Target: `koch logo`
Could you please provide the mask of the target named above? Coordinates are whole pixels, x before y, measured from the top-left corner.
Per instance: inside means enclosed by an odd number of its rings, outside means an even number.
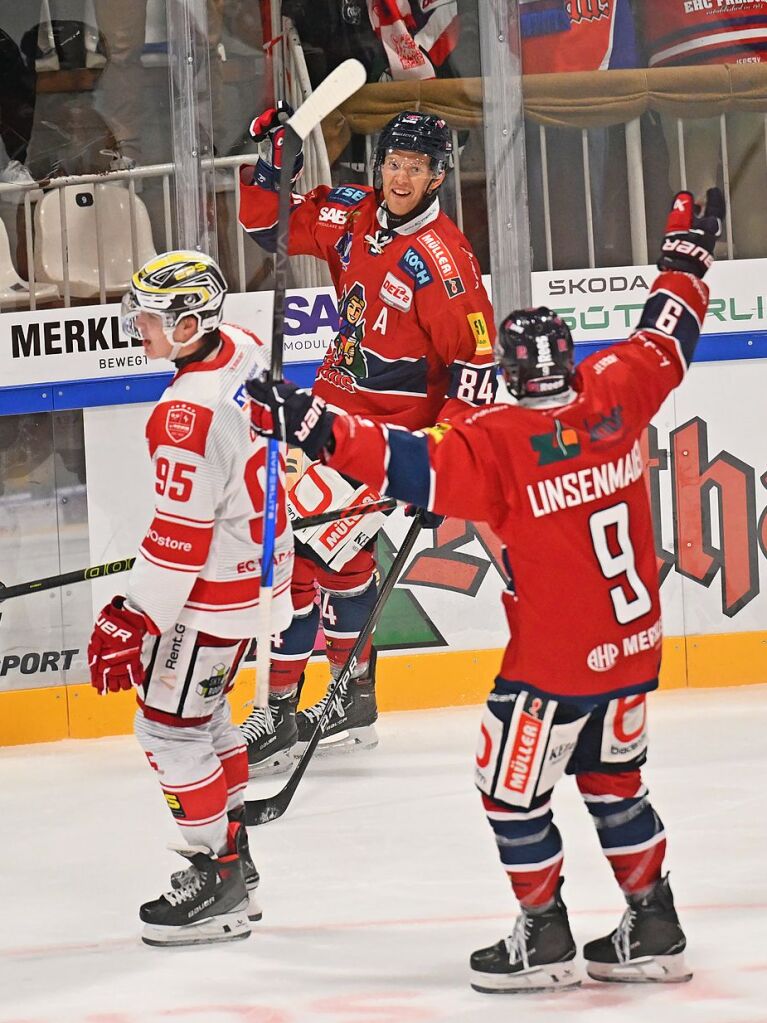
[[[415,281],[416,290],[433,282],[433,278],[426,265],[425,261],[417,250],[411,247],[407,249],[397,265]]]
[[[609,670],[616,664],[619,652],[618,647],[612,643],[604,643],[592,649],[587,656],[587,665],[592,671],[599,672],[604,672]]]

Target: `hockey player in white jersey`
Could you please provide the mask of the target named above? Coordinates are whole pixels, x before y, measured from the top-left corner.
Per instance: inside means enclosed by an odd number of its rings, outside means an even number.
[[[216,262],[201,253],[177,251],[156,256],[135,273],[122,307],[122,328],[129,337],[141,339],[148,359],[171,359],[177,371],[147,422],[146,435],[155,473],[155,511],[141,544],[123,596],[115,596],[97,617],[88,649],[92,685],[102,694],[135,687],[139,703],[134,728],[182,834],[181,852],[192,864],[171,877],[171,890],[140,908],[147,944],[182,945],[247,938],[250,920],[261,916],[250,895],[258,882],[243,821],[248,768],[245,742],[231,720],[227,696],[249,637],[256,633],[263,517],[262,479],[267,444],[250,429],[244,379],[269,366],[269,349],[250,331],[221,322],[227,285]],[[293,540],[282,496],[276,536],[272,621],[277,632],[290,625]]]

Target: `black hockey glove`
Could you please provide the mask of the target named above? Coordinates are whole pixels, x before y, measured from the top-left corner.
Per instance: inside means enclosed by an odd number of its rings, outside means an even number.
[[[266,110],[251,122],[248,130],[251,137],[258,145],[259,159],[254,172],[254,182],[260,186],[272,190],[277,190],[279,173],[281,165],[281,150],[284,139],[284,124],[294,112],[291,106],[283,101],[278,101],[277,106]],[[303,150],[300,150],[296,158],[291,176],[291,183],[295,182],[302,172],[304,163]]]
[[[417,505],[407,504],[404,510],[405,517],[414,517],[421,510],[421,525],[423,529],[436,529],[444,523],[445,516],[430,512],[424,509],[419,509]]]
[[[714,261],[713,252],[717,240],[721,235],[725,211],[725,202],[721,189],[713,188],[707,192],[705,209],[701,209],[690,192],[679,192],[675,197],[666,225],[666,231],[657,265],[660,270],[675,270],[693,274],[702,279]]]
[[[251,399],[250,413],[252,428],[261,436],[276,439],[301,448],[313,460],[318,459],[324,449],[333,450],[332,426],[336,416],[327,410],[324,400],[288,381],[272,382],[265,371],[246,382],[246,387]]]

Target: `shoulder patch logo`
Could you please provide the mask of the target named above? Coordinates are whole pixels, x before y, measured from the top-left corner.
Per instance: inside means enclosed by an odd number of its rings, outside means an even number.
[[[441,276],[444,286],[449,298],[453,298],[465,292],[465,287],[458,271],[453,255],[436,232],[429,230],[418,236],[418,240],[425,246]]]
[[[467,320],[474,336],[476,344],[475,354],[488,354],[492,353],[492,346],[490,340],[487,324],[484,316],[482,312],[472,312],[467,314]]]
[[[530,441],[532,449],[539,454],[538,466],[547,465],[567,460],[579,456],[581,449],[580,441],[577,431],[570,427],[564,427],[559,420],[555,420],[553,432],[531,436]]]
[[[348,186],[340,186],[330,191],[327,196],[327,201],[338,203],[344,206],[350,207],[356,205],[362,201],[368,193],[364,190]]]
[[[406,312],[410,310],[412,304],[413,292],[411,288],[389,271],[383,281],[379,295],[382,300],[389,305]]]
[[[419,252],[414,248],[410,246],[398,262],[398,267],[413,279],[416,290],[433,282],[433,278],[426,265],[425,261]]]
[[[196,410],[186,405],[179,405],[173,404],[167,411],[165,424],[166,432],[172,441],[176,444],[181,444],[190,437],[194,429],[196,418]]]

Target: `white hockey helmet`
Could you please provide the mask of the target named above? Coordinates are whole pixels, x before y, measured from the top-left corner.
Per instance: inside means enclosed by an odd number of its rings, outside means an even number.
[[[169,358],[173,360],[180,357],[189,346],[220,325],[223,317],[223,304],[228,286],[216,261],[206,254],[195,251],[176,250],[154,256],[132,275],[130,288],[122,299],[121,318],[122,331],[129,337],[140,340],[142,336],[137,323],[138,314],[145,312],[160,316],[165,336],[172,346]],[[194,334],[185,342],[174,341],[173,335],[177,324],[187,316],[195,317],[198,327]]]

